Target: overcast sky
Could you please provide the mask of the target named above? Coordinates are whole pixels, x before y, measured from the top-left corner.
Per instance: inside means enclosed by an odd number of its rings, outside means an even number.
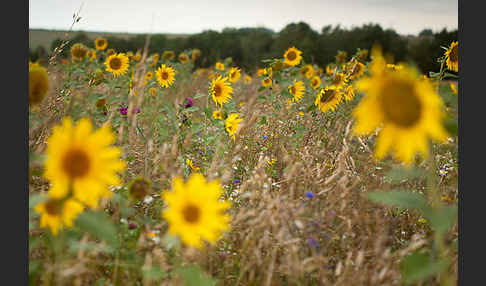
[[[29,0],[29,28],[37,28],[67,30],[72,22],[72,14],[81,8],[81,21],[74,26],[74,30],[109,32],[149,33],[197,33],[210,29],[220,31],[226,27],[266,27],[278,32],[288,24],[303,21],[319,32],[323,26],[340,24],[343,28],[349,28],[367,23],[378,23],[384,28],[392,28],[400,34],[417,34],[426,27],[436,32],[444,28],[450,30],[458,28],[458,0],[313,0],[213,0],[209,1],[187,0],[55,0]]]

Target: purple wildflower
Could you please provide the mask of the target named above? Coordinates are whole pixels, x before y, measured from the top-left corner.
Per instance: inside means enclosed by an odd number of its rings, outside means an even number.
[[[187,103],[185,104],[185,108],[188,108],[193,106],[193,99],[190,97],[186,97],[185,100]]]
[[[234,179],[233,183],[238,184],[240,183],[240,180],[238,179]]]
[[[120,113],[123,115],[127,115],[127,113],[128,107],[121,107],[120,109]]]
[[[308,244],[309,248],[313,249],[312,248],[317,250],[319,247],[319,242],[311,236],[310,236],[308,240]]]
[[[137,226],[135,223],[131,222],[128,224],[128,228],[131,230],[135,229]]]
[[[312,192],[307,192],[306,191],[305,196],[311,199],[315,196],[314,195]]]

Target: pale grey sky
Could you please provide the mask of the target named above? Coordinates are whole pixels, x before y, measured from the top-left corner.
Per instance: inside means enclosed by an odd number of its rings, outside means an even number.
[[[74,26],[74,30],[109,32],[149,33],[198,33],[208,29],[220,31],[226,27],[238,28],[263,26],[278,32],[289,23],[303,21],[319,32],[323,26],[340,24],[345,28],[349,28],[367,23],[379,23],[384,29],[391,28],[401,34],[416,34],[425,28],[430,28],[435,32],[445,27],[449,30],[458,28],[458,0],[333,0],[239,0],[235,1],[229,0],[196,1],[192,0],[59,0],[29,0],[29,28],[38,28],[66,30],[71,26],[73,13],[81,7],[81,21]]]

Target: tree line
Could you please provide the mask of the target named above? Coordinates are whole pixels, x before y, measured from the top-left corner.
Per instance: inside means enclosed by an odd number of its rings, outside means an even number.
[[[183,37],[169,38],[162,34],[152,34],[150,40],[149,53],[157,52],[161,53],[166,50],[173,50],[176,54],[196,48],[201,51],[201,57],[195,62],[195,67],[208,67],[214,65],[216,61],[231,57],[234,64],[248,71],[253,71],[258,67],[263,67],[263,59],[282,57],[287,47],[294,46],[302,51],[305,62],[316,64],[321,67],[325,67],[329,63],[334,62],[338,49],[352,55],[359,49],[366,49],[370,50],[374,43],[380,44],[384,52],[393,55],[394,62],[407,61],[414,63],[423,73],[439,70],[437,59],[445,52],[440,46],[449,46],[451,42],[458,40],[458,29],[449,31],[445,28],[439,32],[434,32],[429,29],[425,29],[417,35],[404,36],[391,29],[384,29],[378,24],[371,23],[347,29],[338,25],[334,26],[330,25],[323,27],[320,32],[313,30],[306,22],[290,23],[279,32],[264,28],[225,28],[221,32],[209,30]],[[144,47],[147,35],[141,34],[125,39],[112,36],[106,37],[111,48],[118,52],[136,51]],[[94,49],[94,39],[89,38],[85,32],[78,32],[73,35],[60,57],[68,57],[70,48],[74,43],[82,43],[89,47]],[[47,57],[63,40],[57,39],[52,42],[49,53],[39,46],[36,51],[30,51],[30,60],[34,61],[41,57]]]

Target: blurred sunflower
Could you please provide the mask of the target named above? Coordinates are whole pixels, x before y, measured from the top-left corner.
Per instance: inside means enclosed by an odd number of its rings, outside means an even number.
[[[97,50],[93,49],[89,52],[90,58],[89,56],[89,61],[91,62],[95,60],[96,60],[96,55],[97,57],[96,51]]]
[[[442,124],[444,116],[442,101],[428,80],[420,80],[418,73],[409,66],[404,66],[402,70],[392,72],[387,70],[384,59],[382,58],[380,49],[374,48],[372,52],[373,58],[371,71],[373,76],[364,78],[356,83],[357,89],[367,94],[360,102],[353,112],[356,122],[354,129],[355,134],[360,135],[372,134],[376,128],[381,128],[376,142],[375,157],[381,160],[390,150],[401,161],[408,165],[412,163],[416,153],[421,153],[427,157],[429,153],[428,138],[444,142],[448,136]]]
[[[345,51],[340,51],[340,49],[335,57],[336,61],[336,62],[340,63],[345,62],[348,56],[347,52]]]
[[[326,73],[327,75],[331,75],[334,74],[334,69],[331,65],[327,65],[326,68]]]
[[[273,63],[272,62],[271,68],[276,71],[277,71],[277,72],[282,70],[284,66],[282,61],[280,60],[278,60]]]
[[[153,73],[150,71],[148,71],[145,76],[144,81],[144,85],[146,85],[153,77]]]
[[[320,111],[324,113],[330,110],[334,111],[335,109],[341,102],[343,95],[341,90],[340,87],[336,86],[332,85],[334,86],[327,86],[321,89],[317,96],[314,104],[317,106]]]
[[[257,75],[260,76],[260,77],[264,75],[265,69],[261,68],[257,70]]]
[[[228,74],[230,82],[234,83],[239,80],[239,79],[241,75],[241,71],[240,69],[236,67],[232,67]]]
[[[180,62],[180,63],[185,64],[189,62],[189,56],[185,53],[180,53],[178,57],[178,58]]]
[[[134,61],[134,55],[132,51],[128,51],[126,54],[126,55],[128,58],[130,62]]]
[[[345,89],[344,93],[344,97],[346,101],[351,101],[355,96],[355,91],[353,87],[354,86],[348,85]]]
[[[310,83],[310,85],[314,90],[318,88],[321,84],[321,80],[319,76],[318,77],[317,75],[313,77]]]
[[[182,178],[176,177],[172,182],[172,191],[167,190],[163,192],[162,197],[167,204],[167,208],[163,210],[162,215],[169,225],[168,232],[173,235],[178,235],[185,244],[197,248],[201,248],[204,240],[210,243],[215,243],[221,235],[221,232],[229,230],[230,215],[223,213],[231,207],[231,203],[227,201],[220,201],[223,191],[220,182],[216,180],[207,182],[203,175],[199,173],[193,173],[185,184]]]
[[[61,200],[50,198],[49,199],[35,206],[34,210],[41,215],[40,220],[40,227],[44,228],[48,227],[54,236],[57,236],[58,232],[65,226],[70,228],[73,224],[73,222],[77,217],[83,210],[83,205],[71,198],[66,200]]]
[[[273,73],[273,69],[270,67],[266,68],[263,71],[263,75],[268,77],[272,77]]]
[[[110,49],[107,50],[107,57],[108,57],[112,55],[116,54],[115,50],[110,48]]]
[[[188,158],[186,158],[186,163],[191,169],[191,170],[196,172],[200,170],[200,168],[199,167],[195,167],[192,160]]]
[[[146,179],[141,177],[137,177],[130,182],[128,186],[128,192],[131,198],[136,201],[143,200],[146,196],[150,195],[150,191],[151,185],[150,181]]]
[[[158,82],[161,87],[167,88],[172,85],[175,80],[174,74],[175,76],[176,72],[172,67],[164,65],[163,63],[156,71],[155,75]]]
[[[198,49],[194,49],[191,54],[191,57],[192,61],[196,61],[196,59],[200,57],[201,51]]]
[[[124,75],[127,71],[129,67],[129,60],[127,56],[123,53],[117,53],[119,54],[114,54],[108,57],[106,61],[105,60],[106,71],[110,72],[111,73],[116,77],[122,75]]]
[[[153,66],[155,66],[158,62],[160,58],[160,56],[158,52],[156,52],[153,54],[152,61]]]
[[[363,75],[365,71],[366,66],[358,61],[354,61],[347,64],[349,65],[346,66],[349,79],[353,80],[357,79]]]
[[[29,68],[29,106],[33,106],[41,103],[47,93],[49,86],[48,76],[47,71],[44,67],[37,65],[30,65]]]
[[[216,111],[213,111],[212,117],[215,119],[224,119],[224,115],[223,111],[219,110],[214,110]]]
[[[366,49],[362,49],[364,50],[359,50],[356,54],[356,58],[362,61],[365,61],[367,59],[369,51]]]
[[[233,91],[230,82],[226,81],[229,79],[226,77],[218,76],[216,79],[212,80],[209,92],[217,106],[218,106],[218,104],[221,108],[225,102],[226,104],[230,98]]]
[[[62,126],[55,126],[51,135],[47,140],[45,171],[45,176],[50,182],[49,196],[54,199],[61,199],[72,193],[77,200],[93,208],[97,206],[100,197],[110,197],[112,193],[108,189],[108,185],[120,185],[121,182],[115,173],[125,168],[125,162],[119,160],[122,152],[120,148],[110,146],[116,139],[114,134],[108,125],[104,126],[93,132],[90,118],[81,118],[74,128],[71,118],[67,117],[62,120]]]
[[[457,41],[453,41],[446,52],[445,51],[446,62],[447,68],[453,71],[458,72],[458,58],[459,54],[458,49],[458,43]]]
[[[106,38],[97,38],[95,41],[95,46],[96,50],[105,50],[107,47],[108,46],[108,42]]]
[[[272,79],[270,77],[266,77],[266,78],[262,80],[262,84],[264,87],[268,87],[272,85]]]
[[[238,118],[240,114],[234,113],[229,115],[225,122],[225,129],[228,133],[230,137],[231,135],[234,141],[235,139],[235,135],[239,128],[240,122],[244,119]]]
[[[296,81],[295,78],[293,84],[288,87],[288,91],[292,94],[295,101],[300,102],[304,94],[305,88],[305,86],[303,82],[301,81]]]
[[[248,75],[245,75],[244,79],[245,83],[250,84],[252,81],[252,77]]]
[[[299,65],[302,59],[302,55],[301,57],[302,52],[294,47],[289,47],[284,54],[284,63],[290,66],[294,66]]]
[[[220,62],[216,62],[215,67],[216,70],[221,70],[222,72],[225,68],[224,64]]]
[[[315,75],[315,71],[312,65],[308,64],[301,68],[302,69],[298,72],[303,76],[304,76],[308,79]]]
[[[458,93],[456,85],[453,83],[449,83],[449,85],[453,94],[457,94]]]
[[[338,72],[332,77],[331,81],[332,85],[334,85],[338,87],[341,87],[345,85],[348,81],[347,77],[344,73],[340,72]]]
[[[168,50],[169,51],[164,51],[162,55],[162,59],[163,61],[167,61],[172,59],[176,56],[175,55],[174,51]]]
[[[75,43],[71,48],[71,53],[72,61],[74,62],[78,62],[82,61],[88,56],[89,50],[87,47],[80,43]]]

